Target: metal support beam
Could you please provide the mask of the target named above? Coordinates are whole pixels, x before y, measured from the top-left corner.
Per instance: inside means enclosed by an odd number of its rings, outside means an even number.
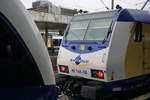
[[[48,23],[46,21],[45,26],[45,43],[48,48],[47,41],[48,43]]]
[[[111,4],[111,8],[113,11],[114,7],[114,0],[112,0]]]

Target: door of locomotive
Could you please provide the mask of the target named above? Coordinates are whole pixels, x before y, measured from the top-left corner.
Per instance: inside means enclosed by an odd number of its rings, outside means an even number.
[[[143,30],[142,29],[143,37],[143,72],[144,70],[143,74],[144,73],[147,74],[145,73],[150,73],[150,27],[149,29],[150,25],[150,24],[142,24]]]

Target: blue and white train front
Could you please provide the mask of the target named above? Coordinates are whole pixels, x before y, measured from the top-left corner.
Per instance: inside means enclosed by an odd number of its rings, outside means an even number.
[[[73,17],[65,33],[65,35],[61,45],[58,57],[58,65],[59,73],[71,76],[75,76],[80,77],[87,79],[96,80],[106,82],[108,81],[107,72],[107,60],[109,48],[110,39],[110,35],[112,30],[113,23],[114,21],[115,11],[111,11],[113,12],[110,12],[90,14],[89,15],[85,14],[77,15]]]
[[[149,26],[150,20],[148,19],[150,16],[149,12],[142,11],[138,10],[126,9],[121,9],[121,10],[101,12],[96,13],[82,14],[74,16],[71,21],[65,33],[64,38],[61,44],[57,62],[58,62],[58,69],[59,73],[66,77],[64,81],[65,85],[63,85],[71,90],[67,93],[74,91],[78,88],[80,88],[79,92],[84,98],[88,99],[95,98],[100,95],[102,96],[106,93],[110,92],[111,93],[117,92],[134,90],[138,88],[142,88],[144,86],[149,86],[150,74],[149,54],[150,48],[149,44],[150,42],[148,38],[150,37],[149,32],[150,34]]]

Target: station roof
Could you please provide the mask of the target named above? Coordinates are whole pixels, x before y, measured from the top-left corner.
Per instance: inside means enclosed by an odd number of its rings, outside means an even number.
[[[59,8],[62,10],[60,10],[61,12],[60,13],[61,15],[74,16],[74,14],[78,13],[76,9],[63,8]],[[41,12],[50,13],[49,10],[53,8],[49,8],[48,6],[40,6],[42,7],[32,8],[27,9],[29,10]]]
[[[36,24],[40,31],[44,31],[47,27],[50,30],[55,30],[64,31],[68,23],[72,17],[73,15],[77,13],[77,10],[73,9],[64,8],[60,8],[61,13],[59,14],[58,15],[51,12],[52,10],[52,6],[51,9],[48,5],[46,6],[42,6],[34,8],[32,8],[28,9],[29,12]]]

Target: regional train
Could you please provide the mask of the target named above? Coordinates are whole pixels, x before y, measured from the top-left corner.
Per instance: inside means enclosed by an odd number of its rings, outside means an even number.
[[[52,35],[54,36],[50,36],[48,39],[48,49],[52,49],[53,51],[57,50],[58,53],[58,51],[60,47],[60,46],[63,36],[57,35]]]
[[[60,47],[60,46],[63,36],[54,36],[52,37],[53,45],[54,50],[55,49],[59,49]]]
[[[108,11],[92,13],[80,14],[74,16],[70,22],[67,28],[62,42],[57,60],[58,64],[58,71],[62,78],[61,82],[58,82],[62,88],[63,93],[73,95],[79,95],[85,99],[96,100],[101,97],[108,93],[116,93],[124,91],[136,90],[143,87],[150,87],[150,13],[146,11],[137,10],[131,9],[120,9],[118,10]]]
[[[25,9],[20,0],[1,0],[0,3],[0,99],[3,100],[56,100],[57,94],[57,90],[54,75],[50,58],[47,50],[43,40],[37,28],[37,27],[33,21],[29,16],[28,12]]]

